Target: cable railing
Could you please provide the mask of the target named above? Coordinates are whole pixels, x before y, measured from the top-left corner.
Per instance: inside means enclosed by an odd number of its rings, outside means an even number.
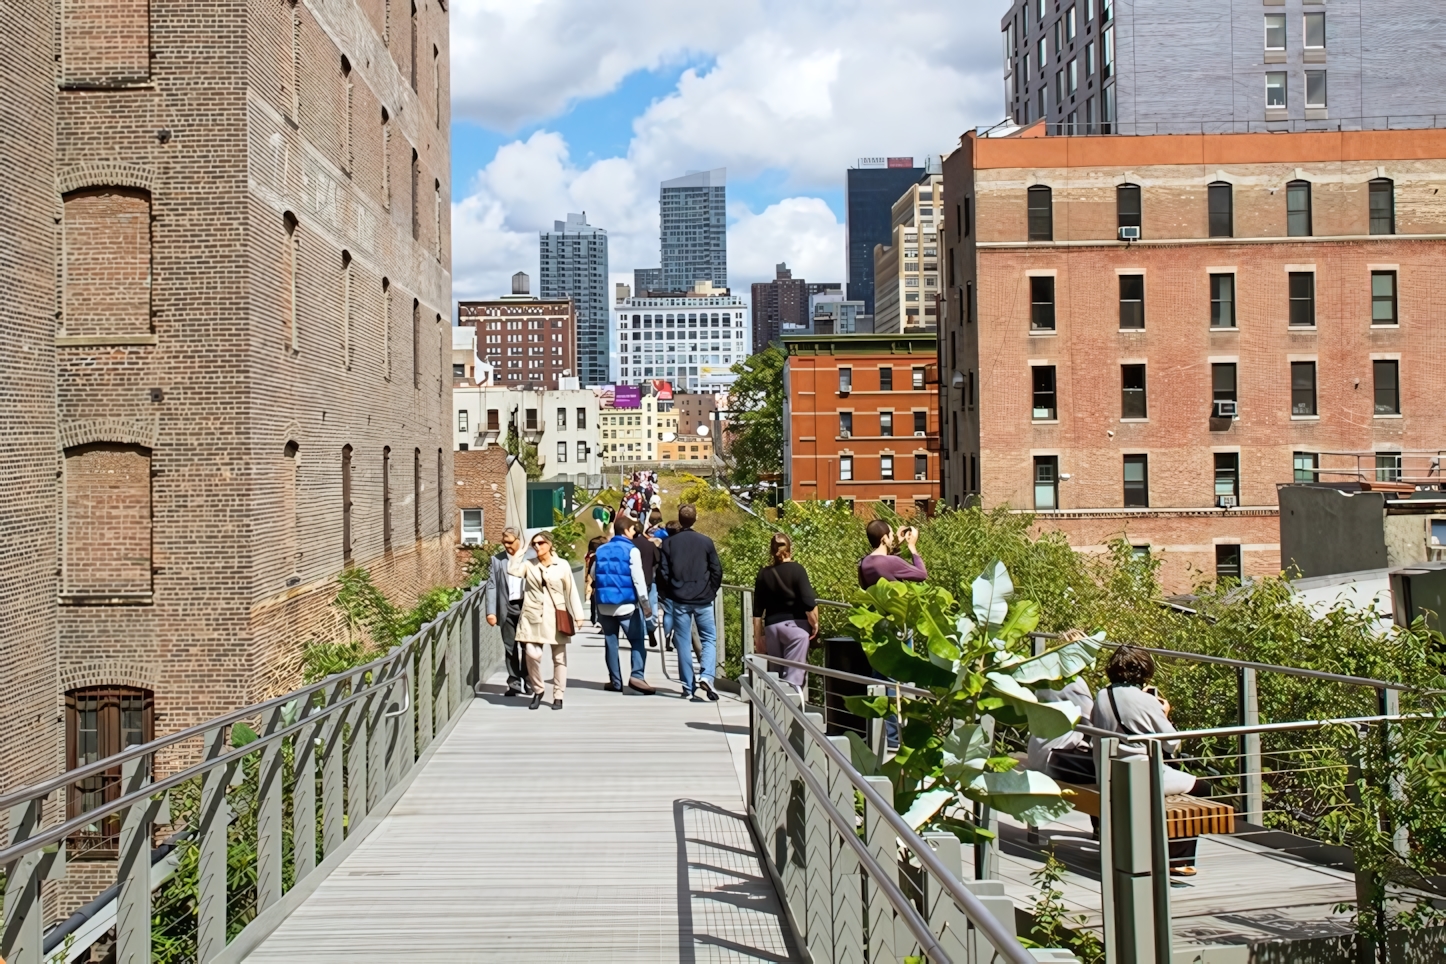
[[[69,964],[109,935],[117,964],[190,961],[228,964],[244,957],[382,820],[473,690],[501,660],[501,635],[481,618],[482,591],[475,589],[408,639],[372,662],[0,796],[10,827],[0,855],[5,874],[4,926],[0,934],[0,955],[10,964]],[[95,841],[86,831],[114,824],[113,860],[92,864],[112,876],[113,884],[67,919],[46,931],[42,884],[65,876],[69,848]],[[67,799],[72,784],[119,770],[119,788],[113,798],[81,813]]]

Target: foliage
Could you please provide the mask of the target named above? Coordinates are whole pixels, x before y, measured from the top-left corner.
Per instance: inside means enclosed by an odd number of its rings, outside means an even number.
[[[679,496],[679,505],[692,503],[699,512],[717,512],[727,510],[733,506],[732,498],[726,490],[712,486],[708,481],[690,473],[681,473],[677,480],[683,487]]]
[[[502,550],[501,545],[496,543],[485,543],[470,549],[469,558],[464,567],[464,588],[473,588],[489,578],[490,574],[492,557]]]
[[[1029,874],[1040,893],[1032,909],[1033,925],[1025,946],[1044,948],[1069,948],[1083,964],[1105,964],[1104,948],[1098,936],[1084,928],[1088,915],[1069,915],[1063,901],[1064,893],[1059,887],[1067,868],[1051,848],[1046,854],[1045,865]]]
[[[525,441],[518,432],[515,420],[509,424],[504,446],[508,454],[520,458],[529,481],[539,481],[541,477],[541,464],[536,443]]]
[[[411,608],[403,609],[392,603],[376,586],[367,570],[359,567],[345,570],[339,578],[341,585],[333,604],[343,617],[350,634],[346,640],[313,640],[304,647],[302,662],[303,679],[309,683],[374,660],[402,642],[462,598],[465,589],[453,587],[436,587],[423,594]],[[474,579],[473,565],[482,566],[480,577],[485,578],[487,562],[480,549],[473,552],[473,562],[468,565],[469,586],[475,585],[481,578]]]
[[[753,485],[764,475],[782,472],[784,391],[783,376],[785,356],[781,347],[775,343],[733,366],[731,370],[737,377],[729,392],[731,414],[729,422],[727,450],[733,462],[731,481],[739,485]]]
[[[558,555],[571,562],[577,559],[577,545],[586,535],[583,522],[576,517],[553,508],[554,524],[552,534],[554,548]]]
[[[899,747],[892,759],[881,760],[856,736],[851,737],[855,763],[862,772],[886,774],[894,787],[895,804],[913,825],[935,824],[971,842],[984,831],[941,812],[963,798],[1037,825],[1058,818],[1071,809],[1059,786],[1043,774],[1015,769],[1015,760],[1002,752],[997,727],[1007,727],[1048,740],[1071,731],[1079,719],[1079,709],[1069,702],[1038,702],[1034,688],[1064,684],[1092,666],[1100,648],[1099,639],[1080,638],[1052,646],[1038,655],[1031,654],[1028,635],[1039,623],[1038,603],[1017,597],[1005,565],[995,560],[966,588],[970,598],[961,606],[950,592],[937,586],[884,580],[856,594],[849,617],[872,667],[884,677],[930,690],[931,698],[848,697],[849,710],[865,718],[895,717],[899,723]]]

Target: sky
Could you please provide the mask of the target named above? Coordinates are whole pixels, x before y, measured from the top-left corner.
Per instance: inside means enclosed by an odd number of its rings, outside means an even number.
[[[844,172],[861,157],[946,154],[966,129],[996,123],[1004,114],[999,24],[1008,0],[954,0],[933,4],[872,0],[456,0],[451,7],[454,298],[463,300],[507,293],[513,271],[527,271],[537,292],[538,234],[571,212],[586,212],[589,223],[608,230],[611,281],[631,283],[634,267],[658,267],[658,182],[693,170],[728,168],[728,282],[746,296],[750,282],[772,279],[776,262],[787,262],[797,279],[845,281]]]

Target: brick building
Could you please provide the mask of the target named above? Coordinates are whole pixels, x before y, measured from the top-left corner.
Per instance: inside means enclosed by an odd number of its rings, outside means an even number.
[[[0,749],[3,781],[82,763],[78,727],[95,725],[102,756],[127,742],[178,729],[293,686],[303,643],[342,632],[330,603],[343,566],[366,566],[386,593],[403,602],[453,577],[448,303],[450,287],[447,13],[438,0],[416,0],[413,14],[376,0],[215,4],[125,2],[64,4],[38,3],[9,18],[5,144],[7,231],[19,234],[6,251],[5,351],[21,351],[8,382],[26,397],[24,430],[8,432],[7,509],[0,647],[46,712],[7,697],[5,713],[24,712]]]
[[[756,282],[751,285],[751,305],[752,343],[756,350],[761,350],[787,334],[804,334],[812,330],[812,298],[826,292],[836,293],[842,301],[841,285],[834,283],[810,283],[803,279],[794,279],[785,262],[776,265],[775,280],[768,282]]]
[[[856,504],[881,503],[905,516],[929,509],[939,493],[937,396],[932,380],[936,348],[933,334],[851,335],[785,337],[784,480],[785,497],[798,500],[842,498]]]
[[[1201,575],[1271,574],[1280,568],[1276,484],[1327,474],[1361,457],[1389,482],[1409,452],[1442,448],[1446,423],[1434,398],[1446,369],[1446,316],[1439,290],[1446,216],[1437,194],[1445,181],[1446,130],[1221,135],[1044,137],[1020,136],[987,139],[968,134],[945,162],[947,291],[940,357],[946,499],[956,504],[976,494],[987,508],[1004,504],[1038,512],[1039,526],[1059,528],[1079,550],[1100,550],[1116,536],[1161,557],[1166,588],[1183,589]]]
[[[524,272],[513,275],[513,295],[491,300],[458,302],[459,326],[475,327],[478,332],[477,357],[492,366],[495,384],[512,388],[539,387],[555,390],[560,387],[559,379],[577,375],[577,315],[572,298],[537,298],[530,295],[530,281]]]
[[[509,457],[502,445],[491,444],[478,449],[452,451],[455,481],[455,500],[460,522],[460,536],[457,552],[459,567],[464,567],[471,559],[471,546],[500,543],[507,516],[507,498],[506,479]]]

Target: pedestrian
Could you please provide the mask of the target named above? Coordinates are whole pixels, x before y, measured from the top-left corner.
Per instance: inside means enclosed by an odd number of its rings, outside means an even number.
[[[819,634],[817,600],[804,567],[792,559],[792,540],[786,533],[778,532],[773,535],[770,544],[770,562],[760,569],[755,582],[752,617],[756,652],[797,662],[806,662],[810,643]],[[784,680],[802,691],[806,683],[806,671],[800,668],[781,666],[769,663],[769,672],[781,671]]]
[[[592,624],[598,624],[597,600],[594,588],[595,576],[595,557],[597,548],[607,541],[606,536],[595,536],[589,542],[584,562],[585,596],[588,600],[591,620]]]
[[[678,511],[679,531],[662,542],[660,567],[662,592],[673,604],[673,644],[677,652],[684,697],[700,703],[699,688],[709,700],[719,700],[714,685],[716,670],[716,627],[712,604],[722,582],[722,567],[713,540],[693,529],[697,516],[695,505],[683,504]],[[692,664],[690,638],[695,624],[700,638],[700,670],[696,677]]]
[[[526,679],[523,655],[516,636],[524,599],[524,579],[528,563],[524,544],[516,529],[508,526],[502,534],[503,551],[493,556],[484,594],[484,605],[487,624],[499,627],[502,637],[508,687],[504,696],[513,697],[530,693],[530,687]]]
[[[661,509],[655,508],[649,512],[647,527],[648,535],[654,539],[656,544],[661,545],[661,541],[669,536],[669,531],[664,525]]]
[[[665,651],[673,651],[673,603],[662,590],[660,584],[659,595],[659,600],[662,611],[664,646]],[[665,523],[660,536],[659,545],[661,549],[662,541],[682,530],[676,519]],[[658,575],[661,580],[661,550],[659,554],[660,571]]]
[[[541,666],[544,645],[551,648],[553,671],[553,710],[562,710],[566,686],[567,644],[581,619],[582,608],[570,564],[554,553],[551,535],[544,530],[533,536],[532,543],[537,559],[526,567],[525,596],[517,631],[517,641],[524,643],[528,675],[532,690],[531,710],[538,709],[543,697]]]
[[[651,640],[660,618],[656,580],[660,541],[655,539],[640,526],[636,526],[631,536],[632,542],[638,551],[647,589],[647,596],[650,612],[645,621],[646,639]]]
[[[872,550],[860,560],[858,567],[858,579],[860,587],[866,590],[882,579],[913,582],[924,582],[927,578],[927,571],[917,551],[918,530],[911,526],[902,527],[896,534],[889,523],[879,518],[869,522],[866,531]],[[893,553],[901,545],[906,545],[912,557],[912,562]]]
[[[599,547],[595,557],[595,582],[600,623],[605,639],[605,656],[609,677],[608,690],[621,693],[624,689],[619,660],[619,634],[627,635],[631,648],[631,669],[627,686],[647,696],[656,691],[645,679],[646,654],[644,617],[651,617],[646,580],[640,550],[633,540],[637,522],[624,514],[614,520],[614,537]]]

